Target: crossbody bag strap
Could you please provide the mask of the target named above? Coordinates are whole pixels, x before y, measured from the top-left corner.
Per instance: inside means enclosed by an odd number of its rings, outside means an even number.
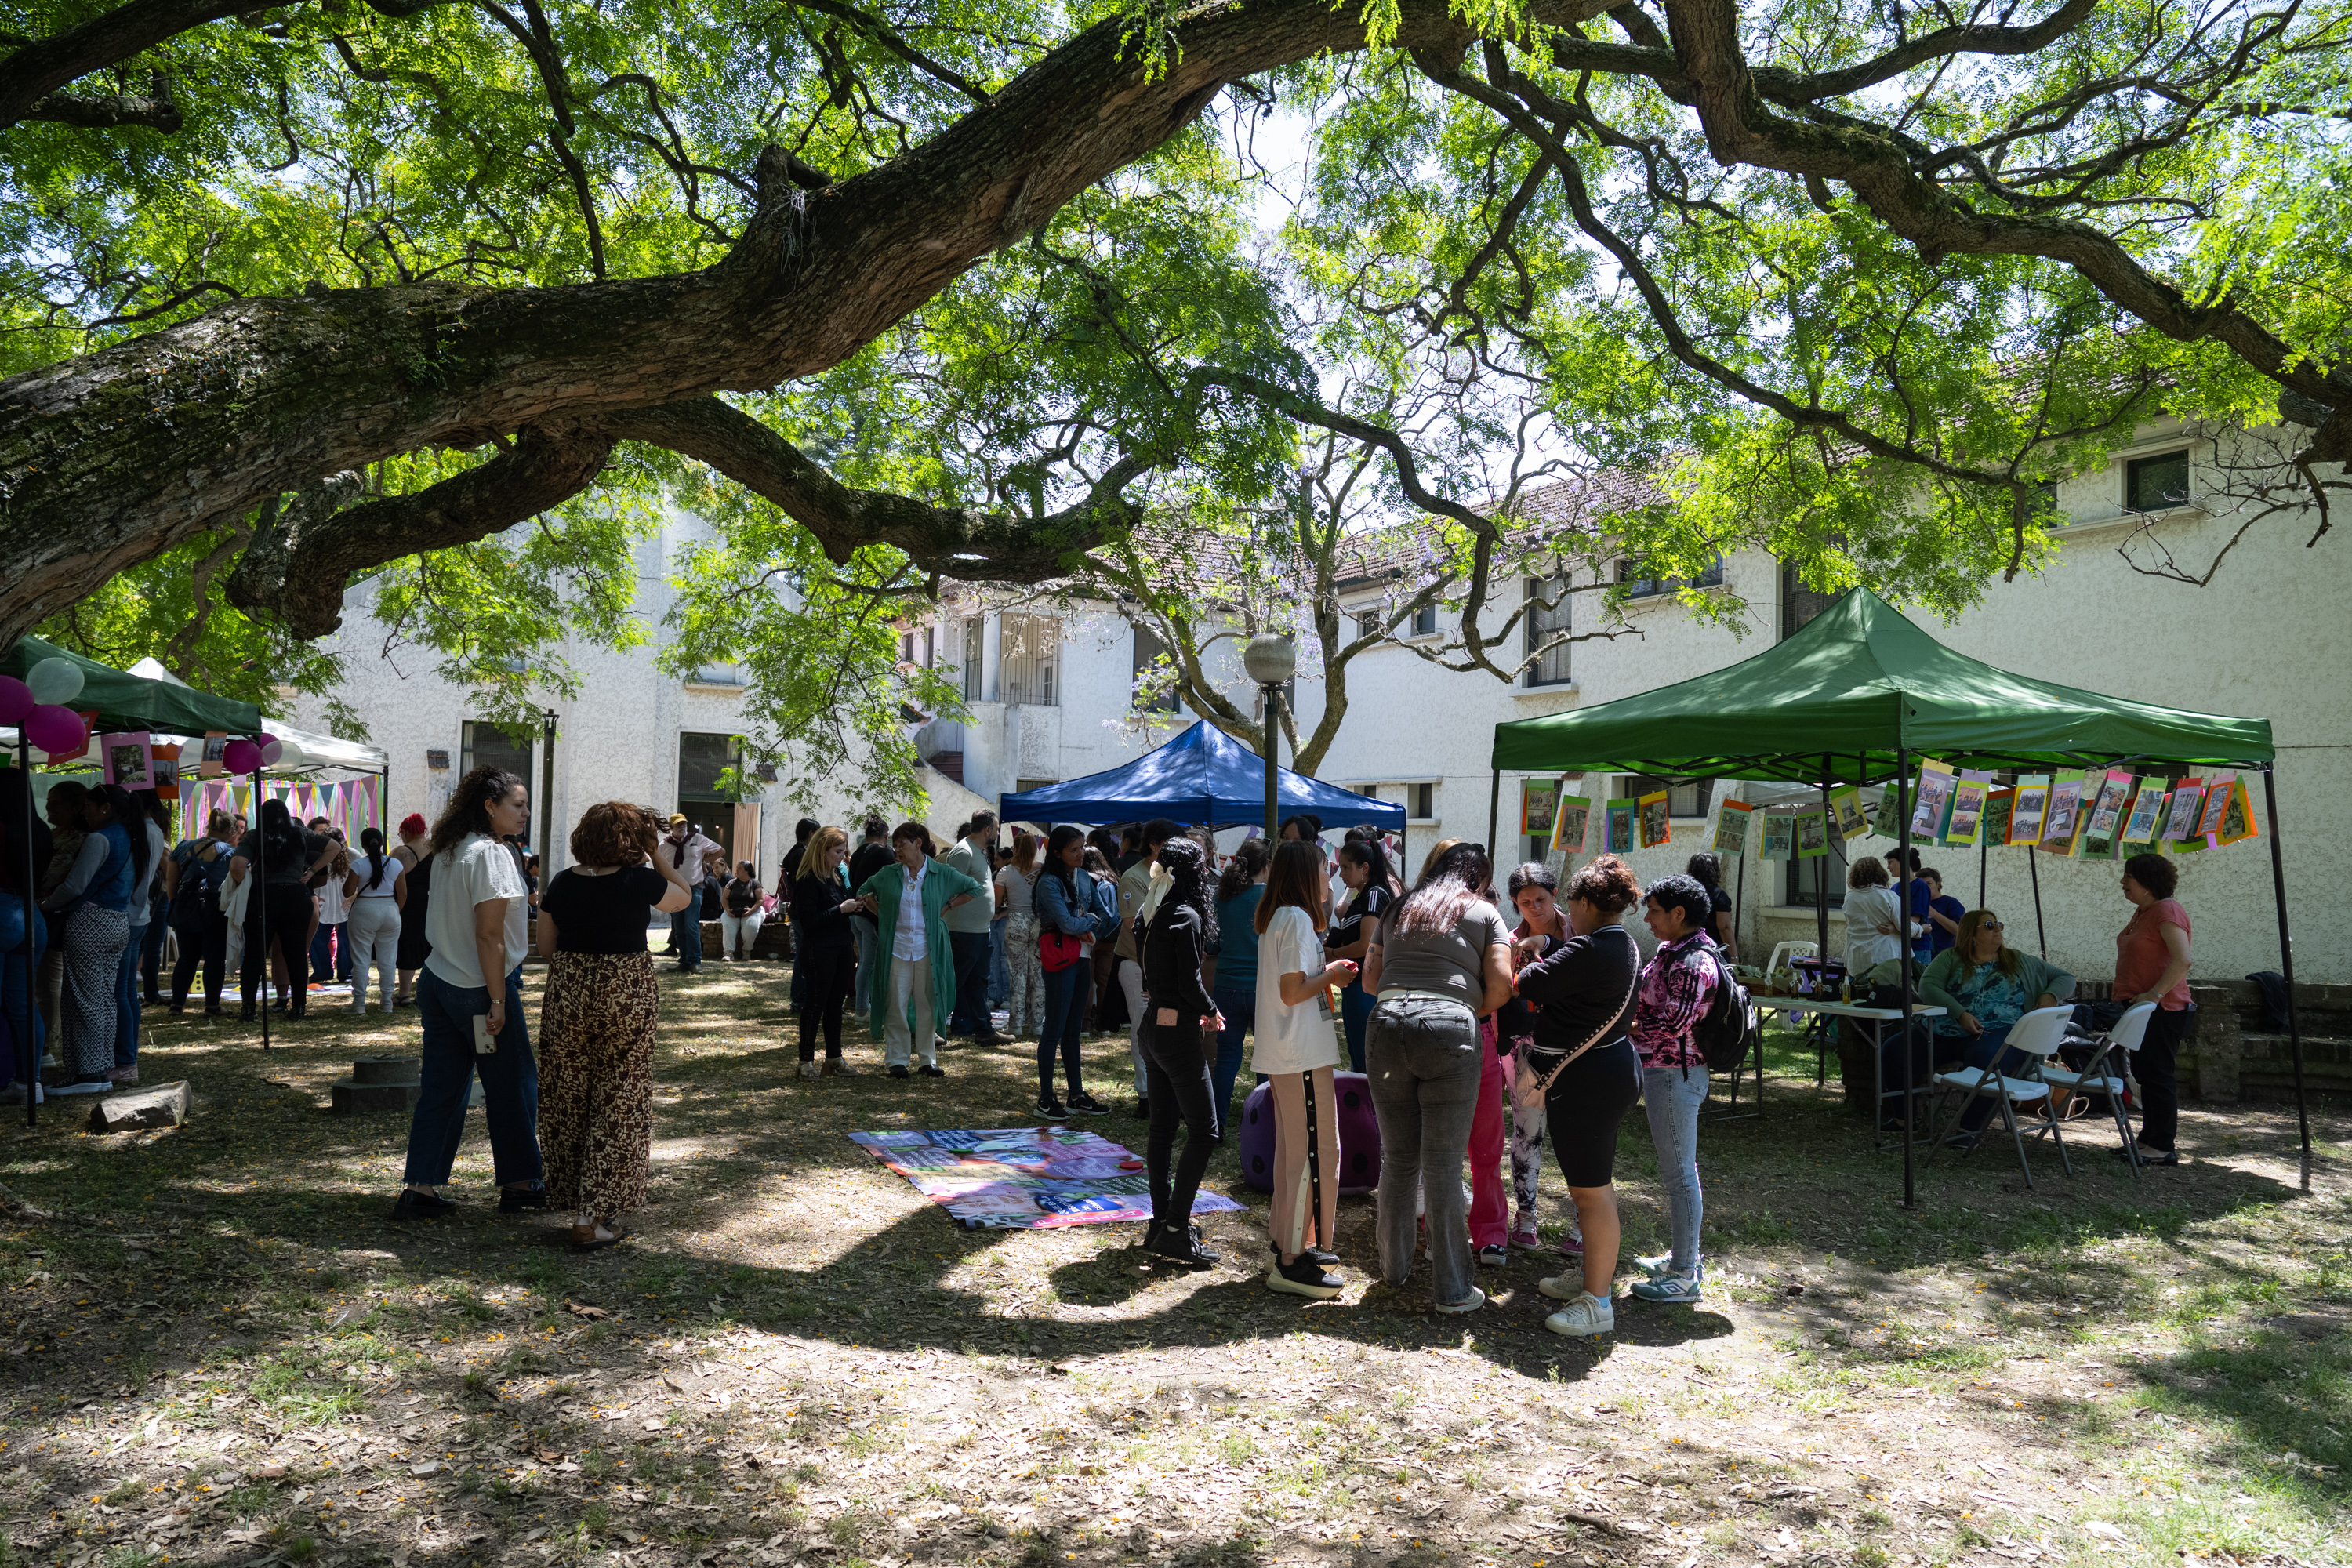
[[[1641,970],[1637,962],[1633,971],[1633,976],[1619,1006],[1596,1031],[1542,1076],[1537,1082],[1538,1092],[1548,1094],[1549,1089],[1565,1068],[1598,1045],[1612,1033],[1632,1005],[1637,993]]]

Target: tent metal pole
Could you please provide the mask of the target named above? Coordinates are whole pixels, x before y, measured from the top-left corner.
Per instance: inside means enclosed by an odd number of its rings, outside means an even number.
[[[270,1051],[269,991],[271,957],[267,901],[266,842],[262,821],[264,779],[262,767],[257,763],[251,776],[253,791],[253,831],[256,847],[255,883],[247,900],[259,900],[260,973],[258,986],[263,1052]],[[290,959],[288,963],[289,986],[295,978],[294,966]],[[307,967],[302,975],[307,990]]]
[[[2044,924],[2038,877],[2038,845],[2028,844],[2029,868],[2036,921],[2037,941],[2040,955],[2047,961],[2046,930]]]
[[[1898,902],[1898,945],[1903,1016],[1899,1023],[1905,1092],[1904,1126],[1904,1209],[1916,1211],[1914,1146],[1914,1119],[1916,1112],[1915,1050],[1912,1038],[1914,980],[1914,953],[1908,928],[1911,877],[1908,849],[1910,835],[1909,763],[1907,747],[1897,748]],[[1874,1120],[1883,1108],[1874,1105],[1871,1110]]]
[[[1744,839],[1736,874],[1733,936],[1736,948],[1742,940],[1741,909],[1744,899],[1744,884],[1746,856]]]
[[[1495,857],[1495,844],[1498,826],[1500,769],[1495,769],[1491,774],[1490,788],[1489,816],[1486,837],[1487,849],[1491,864]]]
[[[1278,686],[1270,685],[1264,688],[1265,718],[1263,759],[1265,773],[1265,832],[1269,849],[1278,841],[1278,811],[1276,782],[1281,693]]]
[[[1980,822],[1979,830],[1979,896],[1977,908],[1981,909],[1987,907],[1988,900],[1987,889],[1988,883],[1990,841]]]
[[[21,867],[25,956],[24,1011],[18,1022],[16,1038],[19,1081],[25,1095],[26,1128],[37,1126],[38,1059],[32,1048],[37,1002],[35,993],[39,984],[38,947],[34,939],[37,914],[34,899],[35,879],[42,873],[32,865],[36,819],[30,772],[30,742],[20,722],[17,764],[26,795],[23,863]]]
[[[1826,887],[1830,858],[1826,853],[1826,841],[1829,826],[1834,820],[1830,799],[1832,760],[1825,754],[1822,759],[1820,795],[1824,821],[1825,851],[1815,871],[1817,930],[1817,958],[1826,964],[1829,948]]]
[[[2271,855],[2283,973],[2286,990],[2286,1005],[2301,1146],[2301,1188],[2306,1193],[2311,1190],[2312,1156],[2305,1088],[2304,1053],[2294,992],[2294,978],[2288,910],[2284,895],[2283,861],[2273,765],[2263,770],[2266,810],[2270,819]]]

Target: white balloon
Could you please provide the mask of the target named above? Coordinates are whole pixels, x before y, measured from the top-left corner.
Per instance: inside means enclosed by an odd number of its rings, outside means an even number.
[[[307,756],[297,743],[289,741],[279,741],[277,747],[278,753],[271,764],[282,769],[290,769],[301,767],[307,763]]]
[[[50,658],[34,665],[26,674],[26,683],[37,703],[58,705],[68,704],[81,692],[84,683],[83,673],[79,666],[65,658]]]
[[[278,765],[286,749],[286,743],[276,738],[272,737],[266,740],[260,747],[262,761],[266,766]]]

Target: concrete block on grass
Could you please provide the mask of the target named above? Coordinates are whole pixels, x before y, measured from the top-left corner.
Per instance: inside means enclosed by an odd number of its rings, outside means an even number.
[[[101,1097],[93,1107],[89,1121],[90,1130],[100,1133],[183,1126],[193,1108],[193,1093],[189,1082],[182,1080],[154,1088]]]

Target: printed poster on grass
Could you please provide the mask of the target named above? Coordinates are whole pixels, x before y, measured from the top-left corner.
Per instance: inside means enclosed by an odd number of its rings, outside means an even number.
[[[969,1229],[1055,1228],[1085,1224],[1148,1220],[1152,1213],[1144,1163],[1137,1154],[1091,1131],[1064,1127],[1005,1129],[853,1131],[848,1136]],[[1193,1203],[1193,1215],[1241,1211],[1242,1204],[1203,1188]]]

